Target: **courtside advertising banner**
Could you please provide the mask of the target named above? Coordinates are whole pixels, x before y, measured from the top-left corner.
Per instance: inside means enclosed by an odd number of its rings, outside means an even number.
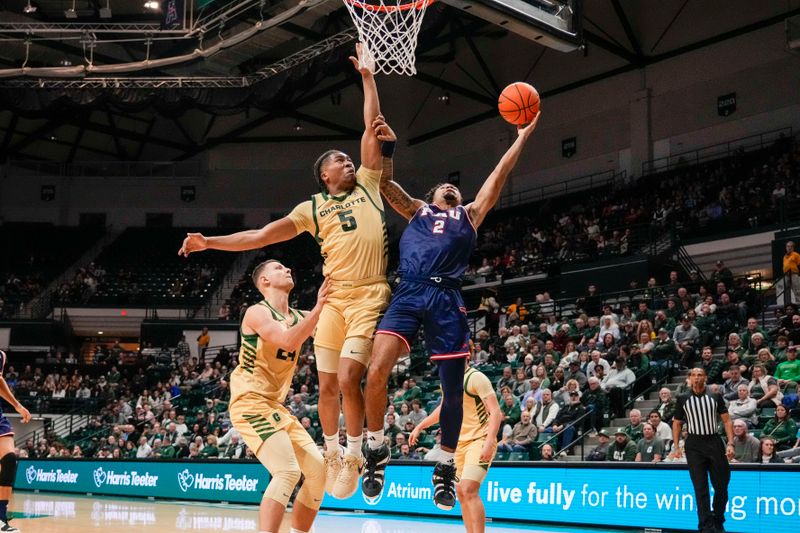
[[[491,468],[480,490],[487,517],[497,520],[537,521],[690,530],[696,529],[697,519],[693,490],[686,467],[661,466],[639,467],[560,465],[537,466],[502,464]],[[164,498],[182,500],[221,501],[258,504],[270,478],[260,463],[210,461],[63,461],[22,459],[15,484],[16,489]],[[734,470],[729,488],[726,529],[731,532],[762,533],[797,532],[800,521],[800,468],[786,467],[755,469],[749,467]],[[359,491],[348,500],[337,500],[326,495],[322,508],[327,509],[420,514],[459,517],[458,505],[452,512],[442,512],[432,504],[431,464],[390,464],[386,471],[386,484],[382,497],[369,501]]]

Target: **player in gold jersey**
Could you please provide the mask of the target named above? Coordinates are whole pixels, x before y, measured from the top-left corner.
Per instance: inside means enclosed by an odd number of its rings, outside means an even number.
[[[313,171],[322,191],[299,205],[287,216],[261,228],[225,236],[207,237],[197,233],[188,234],[179,253],[183,255],[207,249],[238,251],[253,249],[288,240],[303,232],[309,232],[319,242],[324,260],[323,273],[331,279],[331,292],[322,314],[314,342],[320,383],[319,414],[325,440],[326,491],[338,498],[347,498],[357,490],[363,461],[362,442],[364,403],[361,384],[372,349],[372,339],[379,317],[388,305],[390,291],[386,278],[388,247],[384,210],[380,192],[382,156],[390,158],[394,143],[380,143],[372,126],[373,120],[380,114],[378,94],[373,74],[375,65],[359,43],[356,58],[350,58],[362,76],[364,91],[364,116],[365,130],[361,140],[361,167],[357,170],[351,158],[339,150],[326,151],[315,163]],[[347,453],[343,456],[338,440],[339,401],[341,389],[347,434]]]
[[[485,508],[478,492],[495,455],[497,447],[497,436],[503,417],[494,389],[489,379],[481,372],[469,366],[469,359],[465,358],[467,368],[464,375],[463,418],[457,447],[455,453],[455,462],[458,481],[456,488],[467,533],[483,533],[485,529]],[[441,405],[415,427],[409,438],[409,444],[415,445],[422,430],[438,422]]]
[[[248,446],[269,471],[272,478],[264,494],[259,510],[259,530],[263,533],[278,533],[290,497],[302,474],[306,478],[296,498],[292,514],[292,533],[305,533],[310,531],[324,495],[325,475],[322,456],[312,438],[283,404],[292,381],[296,364],[296,352],[313,332],[326,301],[330,285],[328,279],[320,286],[316,306],[306,315],[288,306],[289,294],[294,285],[290,270],[276,260],[268,260],[258,265],[253,272],[253,281],[265,299],[247,309],[241,325],[242,340],[238,365],[230,376],[231,399],[229,409],[232,423]]]

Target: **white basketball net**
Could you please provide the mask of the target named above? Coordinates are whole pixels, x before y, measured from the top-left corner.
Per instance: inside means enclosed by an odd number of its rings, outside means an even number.
[[[432,0],[419,0],[409,5],[409,0],[343,0],[358,31],[360,41],[364,44],[369,55],[375,60],[377,72],[388,74],[394,73],[412,76],[416,74],[415,61],[415,51],[418,35],[425,12]]]

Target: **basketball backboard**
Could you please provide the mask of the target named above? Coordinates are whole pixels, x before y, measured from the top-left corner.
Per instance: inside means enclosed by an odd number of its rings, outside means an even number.
[[[475,16],[505,28],[526,38],[562,52],[569,52],[578,49],[582,43],[581,28],[582,0],[442,0],[444,3],[470,13]]]

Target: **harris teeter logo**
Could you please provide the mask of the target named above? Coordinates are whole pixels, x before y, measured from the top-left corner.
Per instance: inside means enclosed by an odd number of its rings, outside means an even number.
[[[187,468],[177,473],[177,479],[179,488],[185,493],[191,490],[201,490],[220,491],[224,490],[238,492],[258,492],[258,486],[259,478],[249,477],[246,475],[236,476],[229,474],[211,476],[198,472],[193,473]]]
[[[106,470],[102,467],[99,467],[93,471],[93,480],[95,485],[99,488],[106,486],[122,486],[145,487],[157,487],[159,476],[153,475],[146,471],[142,473],[133,470],[129,472],[127,470],[120,472],[116,472],[112,470]]]
[[[32,465],[25,470],[25,480],[30,485],[36,482],[43,483],[68,484],[77,484],[78,480],[79,474],[69,469],[65,470],[60,468],[47,470],[43,468]]]

